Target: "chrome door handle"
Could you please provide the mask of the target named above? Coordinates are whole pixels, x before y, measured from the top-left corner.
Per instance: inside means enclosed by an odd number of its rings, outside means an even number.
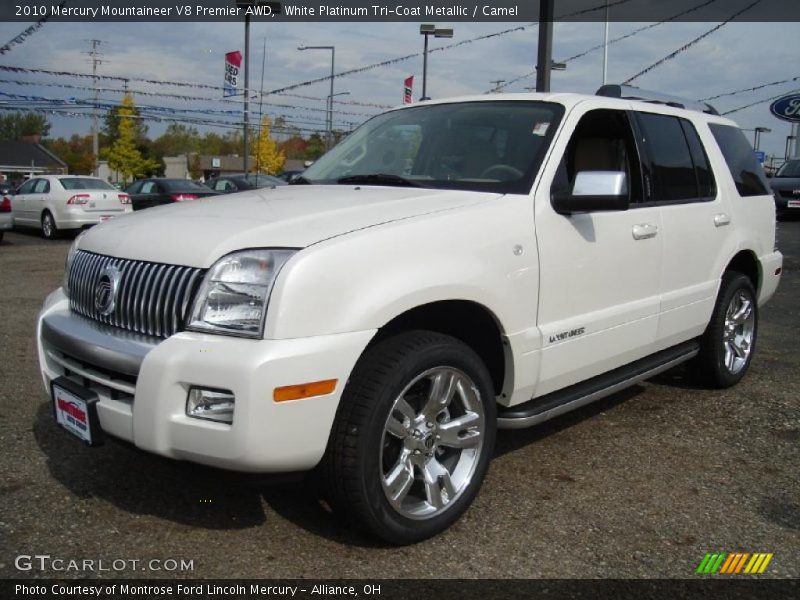
[[[638,224],[633,226],[632,230],[633,238],[636,240],[640,240],[652,238],[656,236],[658,232],[658,228],[657,225],[647,223],[643,224]]]
[[[725,226],[730,224],[731,220],[730,216],[724,213],[721,213],[714,216],[714,225],[717,227]]]

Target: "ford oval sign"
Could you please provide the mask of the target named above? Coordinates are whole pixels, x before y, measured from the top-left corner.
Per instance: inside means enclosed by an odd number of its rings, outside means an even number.
[[[785,121],[796,122],[800,122],[800,94],[793,94],[782,97],[771,104],[770,110],[774,116]]]

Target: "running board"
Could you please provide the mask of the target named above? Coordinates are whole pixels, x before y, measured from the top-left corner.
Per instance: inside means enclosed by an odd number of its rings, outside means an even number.
[[[662,351],[593,378],[518,405],[498,409],[497,426],[502,429],[519,429],[531,427],[615,393],[670,369],[696,356],[699,351],[699,344],[695,341],[689,341]]]

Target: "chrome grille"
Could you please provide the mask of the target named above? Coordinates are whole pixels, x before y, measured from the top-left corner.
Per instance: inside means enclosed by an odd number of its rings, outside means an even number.
[[[109,257],[79,250],[75,256],[69,273],[70,307],[73,311],[99,322],[144,334],[166,338],[183,328],[192,299],[204,273],[204,269]],[[116,267],[120,273],[114,310],[104,316],[94,303],[98,281],[103,271],[108,266]]]

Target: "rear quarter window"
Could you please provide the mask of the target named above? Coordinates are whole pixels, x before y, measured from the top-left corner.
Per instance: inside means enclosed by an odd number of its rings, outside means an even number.
[[[756,157],[753,149],[740,129],[732,126],[711,123],[709,127],[723,155],[740,196],[757,196],[769,194],[767,181],[762,168]]]

